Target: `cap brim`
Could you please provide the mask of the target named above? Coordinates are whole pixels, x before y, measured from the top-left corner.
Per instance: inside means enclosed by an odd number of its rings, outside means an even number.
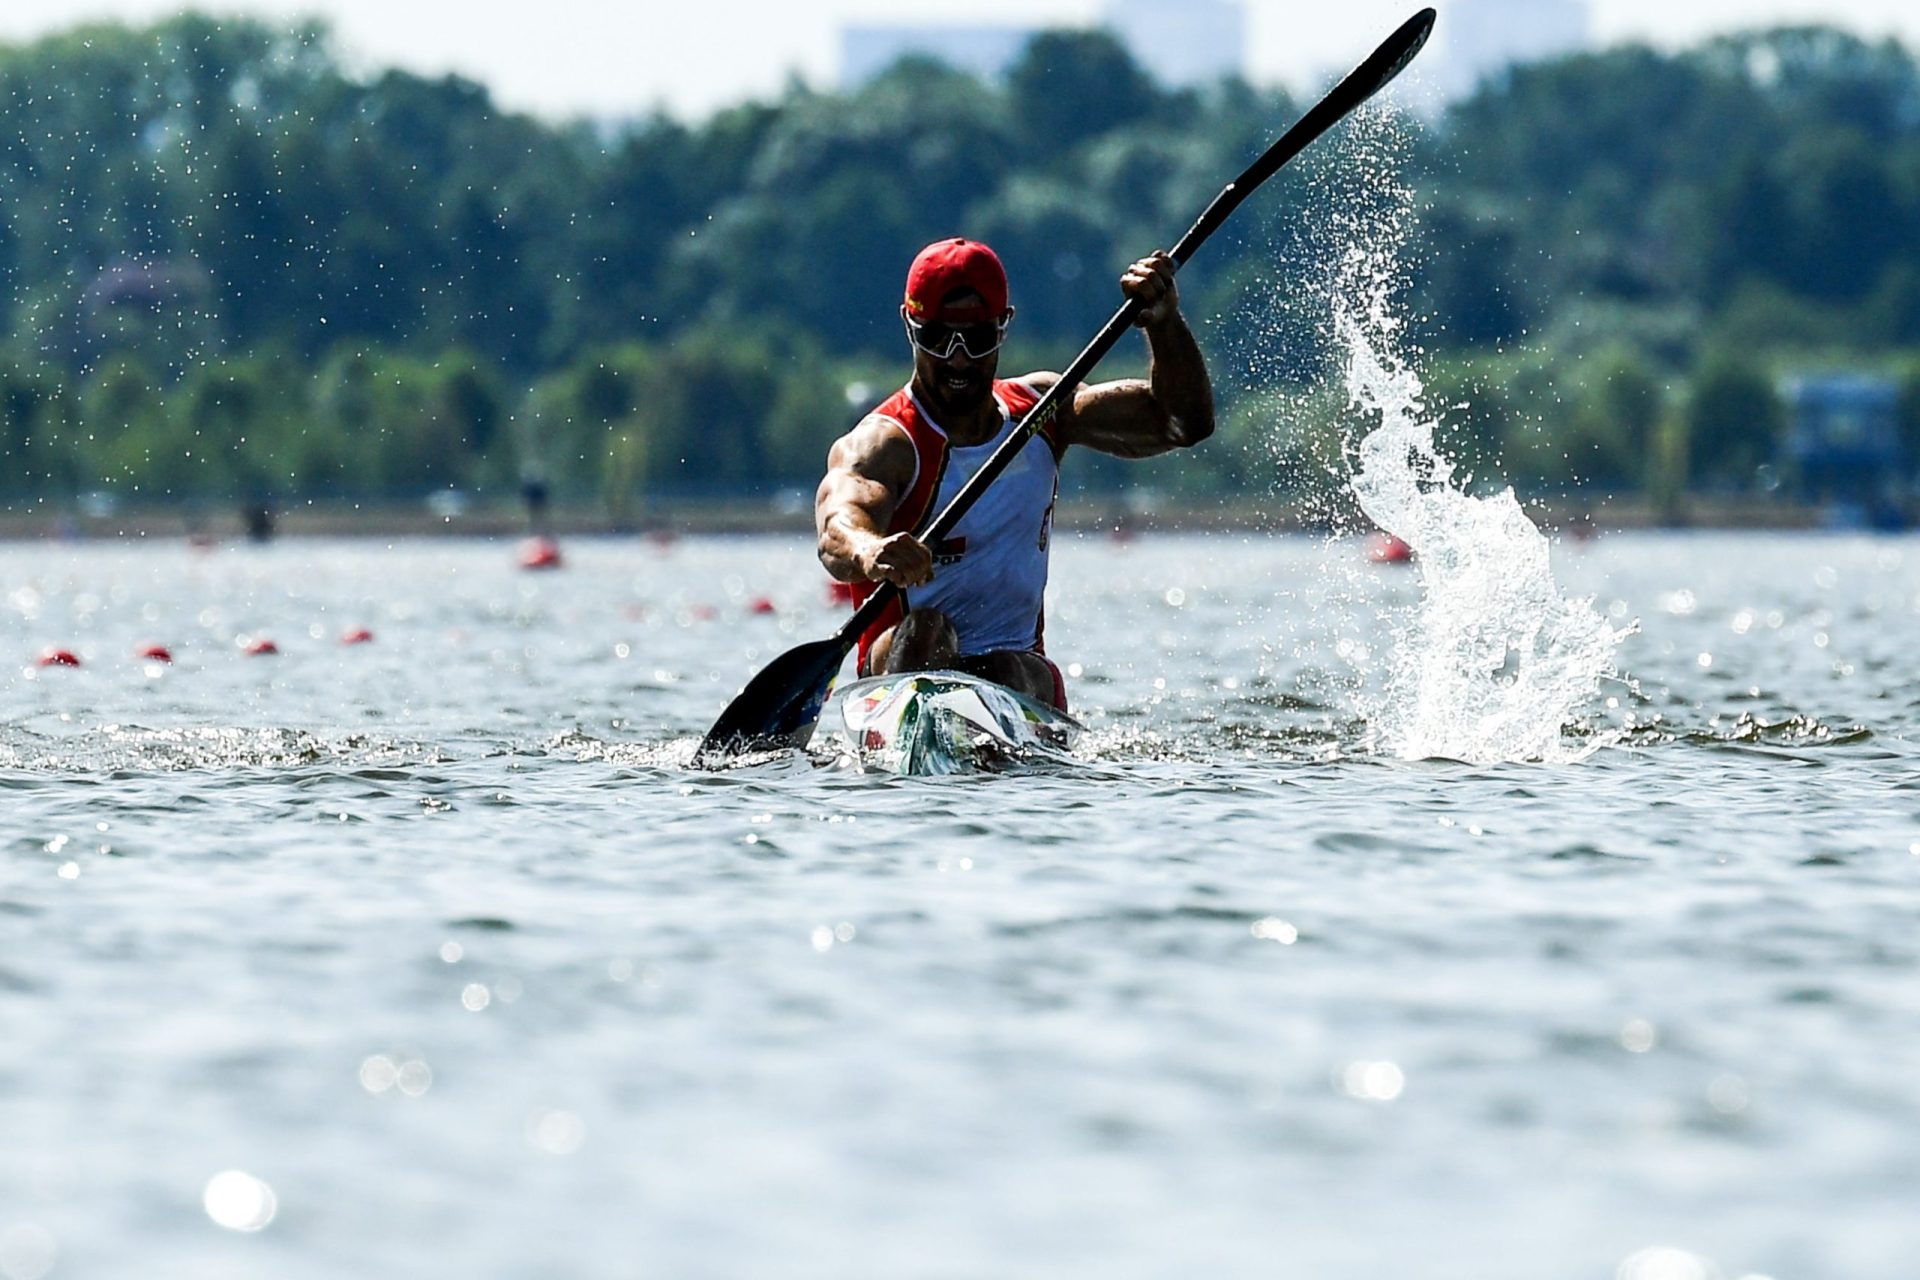
[[[920,318],[934,322],[959,325],[1000,320],[1005,313],[996,312],[983,302],[976,304],[968,304],[930,309]]]

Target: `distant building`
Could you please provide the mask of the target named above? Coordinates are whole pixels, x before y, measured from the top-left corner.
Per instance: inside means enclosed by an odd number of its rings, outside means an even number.
[[[1107,0],[1101,22],[1120,36],[1143,66],[1164,83],[1175,85],[1200,84],[1246,73],[1246,17],[1240,0]]]
[[[1839,524],[1898,525],[1908,496],[1899,424],[1899,389],[1891,379],[1856,375],[1822,375],[1788,379],[1783,388],[1790,412],[1785,454],[1797,495],[1804,501],[1827,507]]]
[[[1240,0],[1108,0],[1096,24],[1113,31],[1152,75],[1164,84],[1181,85],[1212,81],[1223,76],[1245,74],[1245,14]],[[928,56],[984,78],[1003,74],[1042,26],[901,22],[848,24],[841,31],[841,84],[850,89],[873,79],[904,56]]]
[[[853,24],[841,29],[841,76],[843,87],[854,88],[878,76],[902,58],[912,55],[932,57],[952,67],[987,79],[999,75],[1009,67],[1039,28],[1018,26],[903,24]]]
[[[1443,102],[1467,95],[1483,79],[1514,64],[1568,54],[1586,48],[1592,41],[1588,0],[1450,0],[1435,27],[1434,48],[1423,59],[1422,74]]]

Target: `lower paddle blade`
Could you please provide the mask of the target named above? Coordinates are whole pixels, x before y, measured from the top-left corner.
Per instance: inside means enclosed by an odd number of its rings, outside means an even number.
[[[850,646],[835,636],[789,650],[762,669],[724,710],[694,755],[694,763],[704,767],[723,763],[736,756],[750,752],[804,747],[811,737]]]

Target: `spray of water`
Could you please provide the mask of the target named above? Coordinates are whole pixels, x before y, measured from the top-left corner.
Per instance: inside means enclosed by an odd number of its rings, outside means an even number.
[[[1370,198],[1348,203],[1329,220],[1337,250],[1324,258],[1332,334],[1358,439],[1348,450],[1350,492],[1368,519],[1411,546],[1421,585],[1421,602],[1400,620],[1388,646],[1383,683],[1364,698],[1370,750],[1402,758],[1446,758],[1477,762],[1576,759],[1605,744],[1606,735],[1582,731],[1622,637],[1586,600],[1564,597],[1554,581],[1547,538],[1532,524],[1510,488],[1483,497],[1467,492],[1434,435],[1441,418],[1424,403],[1419,350],[1408,338],[1401,304],[1414,206],[1412,191],[1396,176],[1403,137],[1393,116],[1377,111],[1359,120],[1349,139],[1347,161],[1371,180]]]

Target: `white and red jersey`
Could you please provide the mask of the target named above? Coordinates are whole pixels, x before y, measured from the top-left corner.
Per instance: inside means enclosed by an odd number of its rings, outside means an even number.
[[[905,591],[859,639],[859,670],[866,675],[871,644],[913,608],[936,608],[950,620],[958,636],[960,657],[1005,650],[1043,652],[1044,610],[1052,513],[1057,494],[1058,452],[1051,421],[1031,436],[1011,463],[938,544],[931,547],[935,564],[933,581]],[[872,414],[895,424],[915,447],[916,476],[894,511],[887,533],[921,532],[981,467],[1041,397],[1031,388],[1017,381],[995,381],[992,391],[1003,420],[993,438],[977,446],[954,446],[908,385],[879,406]],[[871,593],[876,584],[852,584],[856,609]]]

